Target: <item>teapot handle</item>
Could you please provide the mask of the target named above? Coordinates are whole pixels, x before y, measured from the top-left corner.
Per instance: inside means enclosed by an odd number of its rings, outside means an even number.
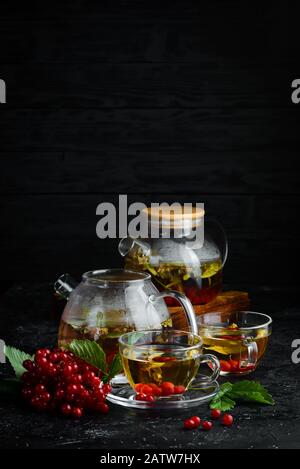
[[[218,229],[221,234],[222,241],[223,245],[222,254],[222,268],[223,268],[226,262],[228,255],[228,241],[227,236],[225,230],[223,226],[219,221],[214,218],[209,218],[206,223],[211,223],[216,225]]]
[[[193,334],[198,335],[198,329],[197,325],[196,318],[193,307],[190,301],[183,293],[172,290],[167,291],[163,291],[156,294],[152,294],[149,298],[149,301],[154,304],[159,300],[167,297],[171,297],[176,299],[182,306],[184,310],[189,327],[190,330]]]

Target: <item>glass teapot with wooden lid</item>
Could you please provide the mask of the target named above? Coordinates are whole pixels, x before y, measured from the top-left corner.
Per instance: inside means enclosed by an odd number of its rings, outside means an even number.
[[[74,339],[87,339],[95,341],[100,344],[106,353],[108,363],[118,350],[118,339],[122,334],[136,330],[162,329],[172,327],[172,319],[163,299],[168,296],[180,302],[185,312],[187,323],[187,329],[196,334],[198,329],[192,305],[185,295],[177,291],[159,292],[153,284],[149,273],[118,269],[89,271],[82,275],[82,281],[78,284],[67,274],[62,275],[56,282],[54,286],[57,293],[64,297],[67,301],[61,320],[58,339],[58,345],[63,348]]]
[[[222,289],[222,269],[227,259],[228,247],[226,236],[222,225],[215,220],[205,221],[205,232],[204,228],[204,208],[188,207],[182,210],[181,206],[170,210],[170,206],[166,208],[159,206],[159,207],[143,209],[142,214],[147,220],[149,237],[127,237],[122,239],[119,244],[119,253],[125,258],[125,268],[151,273],[153,282],[159,290],[166,290],[171,289],[185,294],[193,304],[198,305],[204,304],[214,299]],[[166,303],[171,306],[178,304],[175,298],[166,298]]]

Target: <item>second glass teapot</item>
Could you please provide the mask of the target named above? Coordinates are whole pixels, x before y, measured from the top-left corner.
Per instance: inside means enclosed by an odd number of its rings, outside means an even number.
[[[143,209],[142,214],[149,224],[148,232],[152,233],[155,228],[160,236],[144,238],[123,238],[119,244],[119,252],[125,259],[125,268],[151,273],[153,282],[159,290],[166,290],[171,289],[184,293],[194,305],[204,304],[214,299],[220,292],[222,288],[222,269],[226,261],[228,249],[226,235],[221,225],[215,221],[205,222],[205,232],[200,242],[191,238],[192,230],[201,225],[204,233],[204,209],[192,207],[188,210],[170,211],[169,207],[166,211],[161,207]],[[166,298],[166,303],[170,306],[177,305],[175,298]]]
[[[118,269],[90,271],[82,275],[82,280],[78,285],[66,274],[62,275],[56,282],[54,287],[56,292],[68,300],[62,316],[59,330],[58,345],[63,348],[74,339],[87,339],[95,341],[101,345],[106,354],[109,363],[118,350],[118,339],[124,333],[136,330],[160,329],[172,327],[172,320],[163,298],[168,297],[174,298],[182,304],[187,318],[187,326],[190,331],[197,335],[197,326],[193,308],[189,300],[179,292],[158,292],[151,280],[151,276],[146,273]]]

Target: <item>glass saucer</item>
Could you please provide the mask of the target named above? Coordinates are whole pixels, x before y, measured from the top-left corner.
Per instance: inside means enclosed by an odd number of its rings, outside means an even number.
[[[177,409],[184,409],[194,407],[209,402],[215,396],[218,391],[219,387],[218,383],[216,381],[208,385],[204,385],[200,383],[194,382],[192,388],[198,388],[196,389],[190,389],[183,394],[185,395],[180,395],[160,398],[153,402],[139,401],[135,400],[135,393],[130,385],[118,386],[113,387],[111,392],[107,396],[107,400],[112,403],[115,404],[130,408],[139,409],[158,409],[162,410]]]

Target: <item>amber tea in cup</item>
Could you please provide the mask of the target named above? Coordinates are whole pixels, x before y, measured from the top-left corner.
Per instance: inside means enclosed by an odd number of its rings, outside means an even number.
[[[204,351],[208,353],[214,353],[218,358],[220,362],[220,375],[242,375],[247,374],[255,370],[265,353],[271,331],[272,319],[267,315],[255,312],[245,311],[232,313],[212,312],[204,314],[198,317],[199,334],[203,341]]]
[[[127,333],[120,337],[119,342],[122,361],[125,374],[132,388],[136,391],[137,395],[146,397],[150,395],[156,398],[164,398],[182,394],[186,391],[198,372],[200,364],[204,362],[209,363],[214,372],[208,377],[206,377],[204,383],[209,384],[216,379],[219,373],[219,365],[218,361],[214,356],[201,354],[203,345],[200,337],[189,332],[169,330],[155,330],[153,331],[143,331]]]

